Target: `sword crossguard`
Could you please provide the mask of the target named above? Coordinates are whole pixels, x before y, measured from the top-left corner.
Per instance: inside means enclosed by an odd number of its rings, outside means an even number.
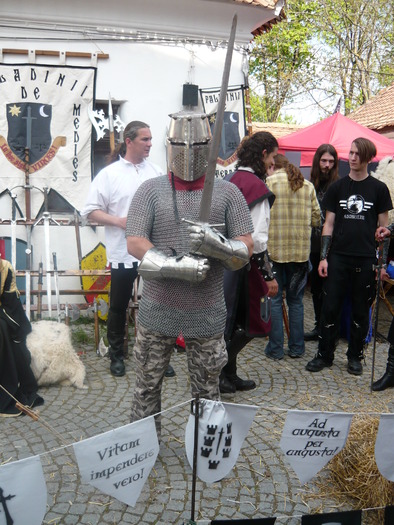
[[[213,228],[224,227],[225,225],[225,223],[212,224],[200,222],[201,221],[192,221],[182,218],[181,221],[191,225],[200,225],[205,224],[210,227]]]

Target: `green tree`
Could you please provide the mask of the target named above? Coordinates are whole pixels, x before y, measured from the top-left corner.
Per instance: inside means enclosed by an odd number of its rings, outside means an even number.
[[[394,43],[393,36],[393,16],[394,10],[392,2],[385,0],[323,0],[320,4],[320,15],[315,21],[315,26],[324,45],[325,54],[320,53],[320,61],[332,85],[342,96],[345,103],[345,113],[348,113],[361,104],[365,103],[376,91],[394,81],[393,48]]]
[[[392,1],[378,0],[288,0],[286,7],[287,18],[273,27],[271,31],[255,39],[250,52],[250,66],[252,119],[267,121],[279,120],[282,108],[302,98],[309,99],[312,104],[323,109],[328,114],[332,112],[340,96],[343,100],[346,114],[365,102],[381,88],[391,84],[394,80],[394,13]]]
[[[297,78],[307,74],[313,74],[314,68],[311,42],[313,37],[311,22],[313,15],[317,8],[317,2],[300,0],[289,0],[287,4],[287,18],[277,24],[268,32],[256,38],[252,46],[249,63],[252,89],[251,101],[252,111],[252,120],[276,121],[284,104],[290,102],[297,93]]]

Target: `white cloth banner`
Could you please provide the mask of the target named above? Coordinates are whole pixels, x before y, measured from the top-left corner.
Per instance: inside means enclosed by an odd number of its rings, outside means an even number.
[[[224,117],[219,151],[216,169],[216,177],[223,178],[228,174],[234,172],[237,159],[236,154],[236,150],[243,137],[245,136],[246,125],[245,120],[244,95],[243,87],[231,88],[227,89]],[[220,89],[201,89],[200,92],[204,112],[210,115],[209,122],[213,134],[219,100]]]
[[[36,456],[4,465],[0,467],[0,524],[27,525],[41,525],[43,521],[46,511],[47,497],[47,490],[41,463],[39,456]]]
[[[130,506],[134,506],[156,460],[159,450],[159,445],[153,416],[142,420],[82,441],[73,445],[81,475],[83,480],[105,493],[114,497]]]
[[[198,443],[197,476],[203,481],[211,483],[222,479],[229,473],[236,463],[243,441],[248,433],[258,407],[247,405],[239,405],[209,400],[201,400],[202,412],[199,418],[198,435]],[[186,427],[185,438],[186,451],[188,460],[191,467],[193,466],[195,416],[191,413]]]
[[[288,411],[281,439],[280,446],[290,464],[297,475],[301,483],[306,483],[338,453],[342,450],[346,442],[353,414],[321,412],[298,411]]]
[[[380,473],[387,479],[394,482],[394,450],[393,446],[394,440],[394,414],[381,414],[377,436],[375,444],[375,460]]]
[[[92,127],[87,110],[92,107],[94,99],[96,69],[92,67],[80,67],[31,64],[0,64],[0,187],[10,189],[26,183],[26,156],[28,152],[29,184],[34,187],[31,191],[31,204],[32,218],[36,216],[43,203],[43,187],[54,189],[74,207],[80,210],[83,206],[91,179],[91,141]],[[24,188],[15,188],[18,204],[23,211],[25,207]]]

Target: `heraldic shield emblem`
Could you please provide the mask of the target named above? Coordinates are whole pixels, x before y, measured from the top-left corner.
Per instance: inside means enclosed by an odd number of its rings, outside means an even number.
[[[224,117],[217,163],[221,165],[226,166],[234,162],[236,158],[235,152],[240,143],[239,124],[239,114],[235,112],[224,111]],[[209,122],[212,134],[214,133],[214,129],[216,118],[216,113],[212,113],[209,118]]]
[[[239,405],[203,399],[200,403],[201,413],[198,420],[198,451],[196,475],[204,482],[211,483],[221,480],[231,471],[237,460],[244,440],[249,431],[258,407],[247,405]],[[186,427],[185,436],[186,453],[190,465],[193,469],[193,464],[195,429],[195,416],[191,413]]]
[[[50,128],[52,116],[52,106],[48,104],[26,102],[21,103],[13,103],[7,104],[8,135],[7,139],[9,147],[16,156],[23,161],[25,160],[25,148],[29,148],[29,163],[33,164],[42,158],[48,151],[51,145],[51,137]]]

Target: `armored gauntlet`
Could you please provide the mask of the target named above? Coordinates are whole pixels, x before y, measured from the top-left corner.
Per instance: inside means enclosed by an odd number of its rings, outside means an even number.
[[[150,248],[145,254],[138,268],[138,273],[146,280],[171,278],[193,282],[200,282],[204,280],[210,267],[207,258],[188,255],[178,256],[167,256],[155,248]]]
[[[249,255],[247,246],[241,240],[230,240],[226,238],[219,232],[206,224],[197,223],[189,226],[188,229],[191,241],[191,252],[200,254],[220,260],[222,264],[226,269],[233,270],[237,270],[246,265],[249,261]]]

